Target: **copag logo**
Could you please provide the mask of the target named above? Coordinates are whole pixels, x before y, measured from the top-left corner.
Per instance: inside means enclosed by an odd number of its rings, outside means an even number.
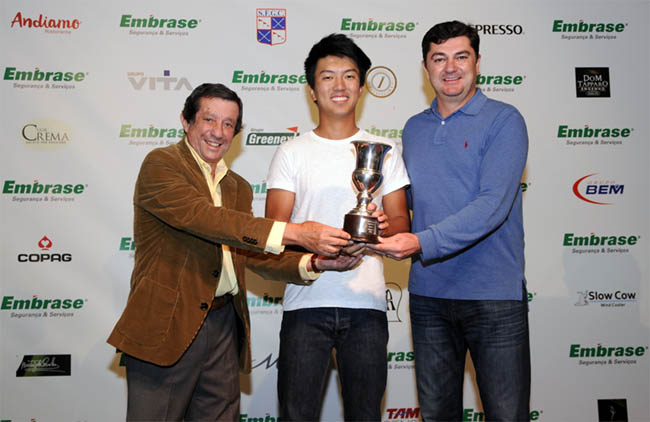
[[[298,127],[299,126],[287,127],[287,132],[265,132],[260,129],[251,129],[251,131],[246,138],[246,145],[261,146],[276,146],[281,144],[292,138],[299,136]]]
[[[616,183],[616,180],[592,178],[592,176],[596,176],[598,173],[593,173],[582,177],[575,182],[572,189],[575,196],[584,201],[592,204],[601,205],[612,205],[614,202],[604,202],[618,198],[624,194],[624,185]]]
[[[374,96],[380,98],[384,98],[390,96],[395,92],[397,85],[397,79],[395,74],[392,70],[385,66],[376,66],[369,70],[366,77],[366,86],[369,92]]]
[[[257,41],[262,44],[266,45],[273,46],[285,43],[287,38],[287,14],[286,9],[261,8],[256,10],[256,27]]]
[[[577,98],[590,98],[599,97],[608,98],[611,96],[610,87],[609,68],[605,67],[584,68],[580,67],[575,67],[576,91]]]
[[[19,253],[17,256],[17,261],[21,263],[31,263],[54,262],[71,262],[73,256],[69,253],[48,253],[53,244],[51,240],[47,236],[43,236],[36,245],[41,249],[41,253]]]
[[[22,12],[17,12],[13,19],[12,19],[10,27],[25,28],[31,29],[32,28],[43,28],[46,33],[70,33],[74,30],[79,29],[81,22],[77,19],[71,19],[51,18],[46,15],[40,14],[36,17],[23,17]]]
[[[578,301],[573,305],[580,307],[586,306],[592,303],[600,304],[601,307],[622,307],[629,303],[633,303],[637,302],[637,292],[611,291],[583,290],[585,291],[578,291]]]
[[[413,32],[418,23],[414,22],[409,22],[381,21],[370,18],[366,20],[356,21],[351,18],[342,18],[340,28],[341,31],[350,31],[349,36],[353,38],[406,38],[408,32]]]
[[[566,139],[566,145],[623,145],[623,138],[628,138],[634,130],[633,128],[593,128],[587,125],[581,128],[572,128],[567,125],[558,125],[557,137],[562,140]]]
[[[193,89],[187,78],[183,77],[179,78],[171,76],[171,72],[168,70],[163,70],[163,76],[145,76],[143,72],[128,72],[127,77],[133,88],[138,91],[145,89],[152,90],[161,90],[169,91],[171,90],[178,91],[182,89],[191,90]]]
[[[55,354],[53,355],[25,355],[23,358],[21,363],[16,371],[16,377],[58,376],[71,376],[71,355],[67,354]]]
[[[483,35],[520,35],[524,34],[524,31],[522,25],[516,24],[478,24],[472,25],[477,31],[477,32]]]
[[[65,123],[55,119],[49,118],[39,118],[31,121],[22,126],[19,136],[20,140],[27,146],[37,150],[48,151],[57,150],[63,148],[71,141],[72,133],[71,129]]]

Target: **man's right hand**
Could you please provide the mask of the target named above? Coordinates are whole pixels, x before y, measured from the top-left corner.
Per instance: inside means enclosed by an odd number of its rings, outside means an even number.
[[[314,253],[330,257],[337,256],[342,248],[351,244],[350,235],[341,229],[336,228],[319,223],[310,221],[299,224],[293,223],[287,223],[282,243],[286,245],[299,245]]]

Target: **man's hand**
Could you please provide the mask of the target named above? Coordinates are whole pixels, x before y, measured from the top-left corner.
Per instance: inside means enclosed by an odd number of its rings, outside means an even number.
[[[378,231],[380,234],[387,230],[389,226],[388,217],[384,212],[384,210],[376,207],[378,206],[374,203],[369,203],[367,207],[368,211],[372,212],[372,216],[378,218]]]
[[[359,254],[355,256],[340,255],[334,258],[330,258],[322,256],[317,256],[316,261],[317,271],[340,271],[338,272],[346,271],[356,266],[358,262],[362,259],[363,255]],[[316,269],[312,268],[307,269],[311,271],[315,271]],[[311,261],[310,264],[311,267]]]
[[[286,245],[299,245],[314,253],[328,257],[336,257],[342,248],[351,244],[350,235],[341,229],[336,228],[319,223],[310,221],[299,224],[293,223],[287,223],[282,243]]]
[[[421,247],[418,239],[416,235],[411,233],[399,233],[389,237],[379,237],[379,243],[375,244],[368,244],[367,247],[381,254],[393,259],[400,260],[407,258],[414,254],[421,252]]]
[[[364,252],[366,247],[366,243],[360,242],[353,242],[351,245],[346,247],[342,248],[340,253],[341,255],[354,256],[360,255]]]

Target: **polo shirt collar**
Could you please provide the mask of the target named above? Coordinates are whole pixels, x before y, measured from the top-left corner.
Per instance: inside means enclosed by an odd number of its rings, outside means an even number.
[[[487,97],[482,93],[481,89],[477,87],[475,93],[469,101],[458,110],[451,114],[448,118],[452,115],[458,112],[468,115],[477,115],[487,100]],[[433,101],[430,108],[432,113],[439,118],[442,119],[437,107],[438,100],[437,96]]]

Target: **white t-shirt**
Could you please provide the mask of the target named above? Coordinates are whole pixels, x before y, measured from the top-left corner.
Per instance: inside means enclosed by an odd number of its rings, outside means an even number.
[[[287,190],[295,193],[295,200],[290,222],[315,221],[342,229],[345,215],[357,205],[357,193],[351,177],[356,165],[355,147],[349,142],[356,140],[367,140],[385,143],[393,147],[385,156],[382,169],[383,181],[379,189],[372,194],[374,203],[381,208],[381,199],[385,195],[410,184],[402,157],[400,145],[389,139],[372,135],[362,129],[348,139],[334,140],[319,137],[312,131],[290,140],[279,146],[271,163],[267,184],[267,188]],[[310,286],[286,284],[283,302],[284,310],[321,307],[335,307],[386,310],[385,287],[382,258],[376,255],[366,255],[355,269],[344,272],[326,271]]]

